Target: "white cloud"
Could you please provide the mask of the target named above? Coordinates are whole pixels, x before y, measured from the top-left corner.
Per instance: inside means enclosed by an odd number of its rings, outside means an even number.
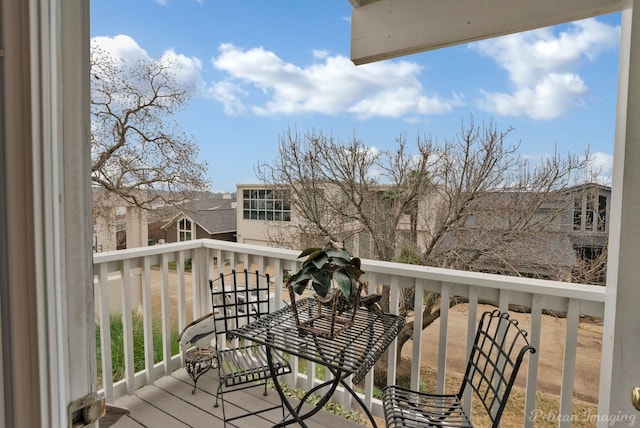
[[[422,69],[418,65],[405,61],[377,63],[356,67],[348,58],[339,55],[331,56],[325,51],[313,51],[314,58],[321,61],[304,68],[284,61],[275,54],[260,47],[243,50],[231,44],[221,44],[219,56],[212,59],[213,66],[229,75],[224,85],[240,88],[248,95],[243,98],[255,114],[262,115],[318,113],[330,115],[351,112],[360,118],[379,117],[399,117],[409,114],[429,115],[450,112],[453,107],[461,103],[460,98],[453,95],[451,99],[426,94],[417,78]],[[256,89],[262,94],[263,102],[256,102],[248,97],[249,92]],[[232,93],[243,93],[239,88]]]
[[[606,153],[599,152],[595,152],[590,155],[592,159],[592,168],[596,176],[596,181],[600,184],[611,186],[612,179],[613,163],[613,155]]]
[[[470,48],[485,56],[493,58],[508,74],[514,90],[510,93],[498,92],[483,92],[483,98],[477,101],[481,108],[502,114],[516,116],[526,115],[535,119],[549,119],[558,117],[565,113],[571,105],[579,104],[588,91],[587,85],[577,71],[584,60],[594,61],[603,51],[616,47],[619,40],[619,27],[610,26],[595,19],[592,18],[571,23],[567,30],[556,35],[551,28],[540,29],[487,40],[471,44]]]
[[[120,59],[126,63],[132,63],[141,60],[149,59],[147,52],[138,45],[136,41],[129,36],[123,34],[112,37],[106,37],[100,36],[92,38],[91,42],[92,46],[96,46],[102,49],[111,55],[112,57]]]
[[[163,6],[167,6],[168,4],[168,0],[152,0],[159,5]],[[196,0],[197,3],[203,4],[204,2],[204,0]]]
[[[209,90],[209,95],[220,102],[224,107],[225,114],[230,115],[238,115],[244,113],[246,109],[238,95],[247,95],[239,87],[228,82],[221,81],[214,84]]]
[[[314,58],[320,59],[324,59],[328,57],[329,56],[329,52],[326,50],[315,50],[315,48],[312,52]]]
[[[547,75],[533,86],[524,86],[517,88],[513,94],[509,94],[497,92],[491,93],[482,91],[483,98],[478,101],[478,105],[485,110],[497,113],[506,116],[528,116],[534,119],[551,119],[561,116],[569,107],[573,103],[578,102],[580,96],[587,92],[587,87],[579,76],[568,73],[557,74],[553,73]]]
[[[587,182],[595,182],[602,185],[611,186],[612,181],[613,161],[613,155],[608,153],[598,152],[589,153],[589,164],[584,176],[578,176],[574,177],[576,180],[575,184]],[[523,160],[530,162],[534,166],[541,162],[547,161],[554,156],[547,153],[542,154],[523,154],[522,156]],[[578,156],[579,160],[584,161],[586,157],[582,156]]]
[[[121,60],[124,66],[130,66],[139,61],[145,62],[155,60],[143,49],[142,49],[134,39],[127,35],[118,35],[113,37],[105,37],[101,36],[92,38],[91,42],[91,46],[100,48],[106,52],[115,59]],[[177,53],[172,49],[168,49],[157,59],[163,64],[173,63],[177,66],[176,77],[178,81],[193,88],[199,93],[204,92],[204,81],[201,76],[202,64],[198,58],[192,57]]]

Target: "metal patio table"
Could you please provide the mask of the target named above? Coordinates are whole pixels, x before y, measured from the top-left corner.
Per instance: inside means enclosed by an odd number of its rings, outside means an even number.
[[[268,363],[272,368],[271,349],[279,350],[326,367],[332,373],[333,378],[318,385],[307,392],[295,408],[284,393],[276,375],[273,377],[274,385],[284,404],[291,414],[275,426],[280,427],[296,423],[306,427],[303,421],[317,413],[329,400],[340,383],[355,398],[375,428],[377,426],[372,414],[363,401],[345,380],[352,375],[354,383],[360,383],[395,338],[404,324],[404,318],[392,314],[376,313],[365,308],[361,308],[356,311],[353,325],[343,331],[336,338],[328,339],[297,328],[291,305],[265,316],[232,332],[232,334],[266,346]],[[297,300],[296,305],[301,320],[311,318],[316,310],[316,301],[311,298]],[[312,394],[326,386],[330,387],[311,410],[301,413],[303,404]]]

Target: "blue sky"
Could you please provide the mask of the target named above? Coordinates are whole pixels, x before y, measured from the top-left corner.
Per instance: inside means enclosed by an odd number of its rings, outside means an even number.
[[[278,138],[293,127],[303,134],[315,129],[345,142],[355,136],[369,146],[382,150],[393,148],[399,135],[404,135],[409,143],[426,134],[437,140],[452,139],[472,114],[476,123],[493,121],[499,129],[513,128],[509,143],[520,143],[520,155],[537,160],[554,152],[583,154],[588,148],[606,176],[610,171],[613,151],[620,15],[614,14],[555,27],[427,52],[356,67],[350,60],[350,17],[352,8],[348,0],[91,0],[91,37],[107,51],[126,60],[148,57],[173,56],[182,66],[181,77],[197,86],[198,93],[177,119],[186,132],[192,136],[200,148],[199,158],[208,162],[212,191],[235,191],[236,184],[257,182],[253,168],[260,162],[269,162],[277,157]]]

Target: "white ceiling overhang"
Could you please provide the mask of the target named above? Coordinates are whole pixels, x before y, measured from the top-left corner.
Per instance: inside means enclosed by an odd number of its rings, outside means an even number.
[[[348,0],[352,6],[351,53],[351,60],[358,65],[425,51],[434,49],[577,20],[618,11],[622,8],[623,0],[490,0],[485,1],[473,0]]]

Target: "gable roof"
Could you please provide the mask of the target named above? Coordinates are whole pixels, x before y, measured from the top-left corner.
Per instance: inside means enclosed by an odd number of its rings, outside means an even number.
[[[230,197],[219,194],[211,197],[188,201],[186,201],[176,207],[178,212],[167,222],[160,228],[165,229],[169,226],[177,221],[184,216],[196,223],[205,230],[208,234],[215,234],[233,232],[237,231],[236,210],[236,200],[234,194]]]

